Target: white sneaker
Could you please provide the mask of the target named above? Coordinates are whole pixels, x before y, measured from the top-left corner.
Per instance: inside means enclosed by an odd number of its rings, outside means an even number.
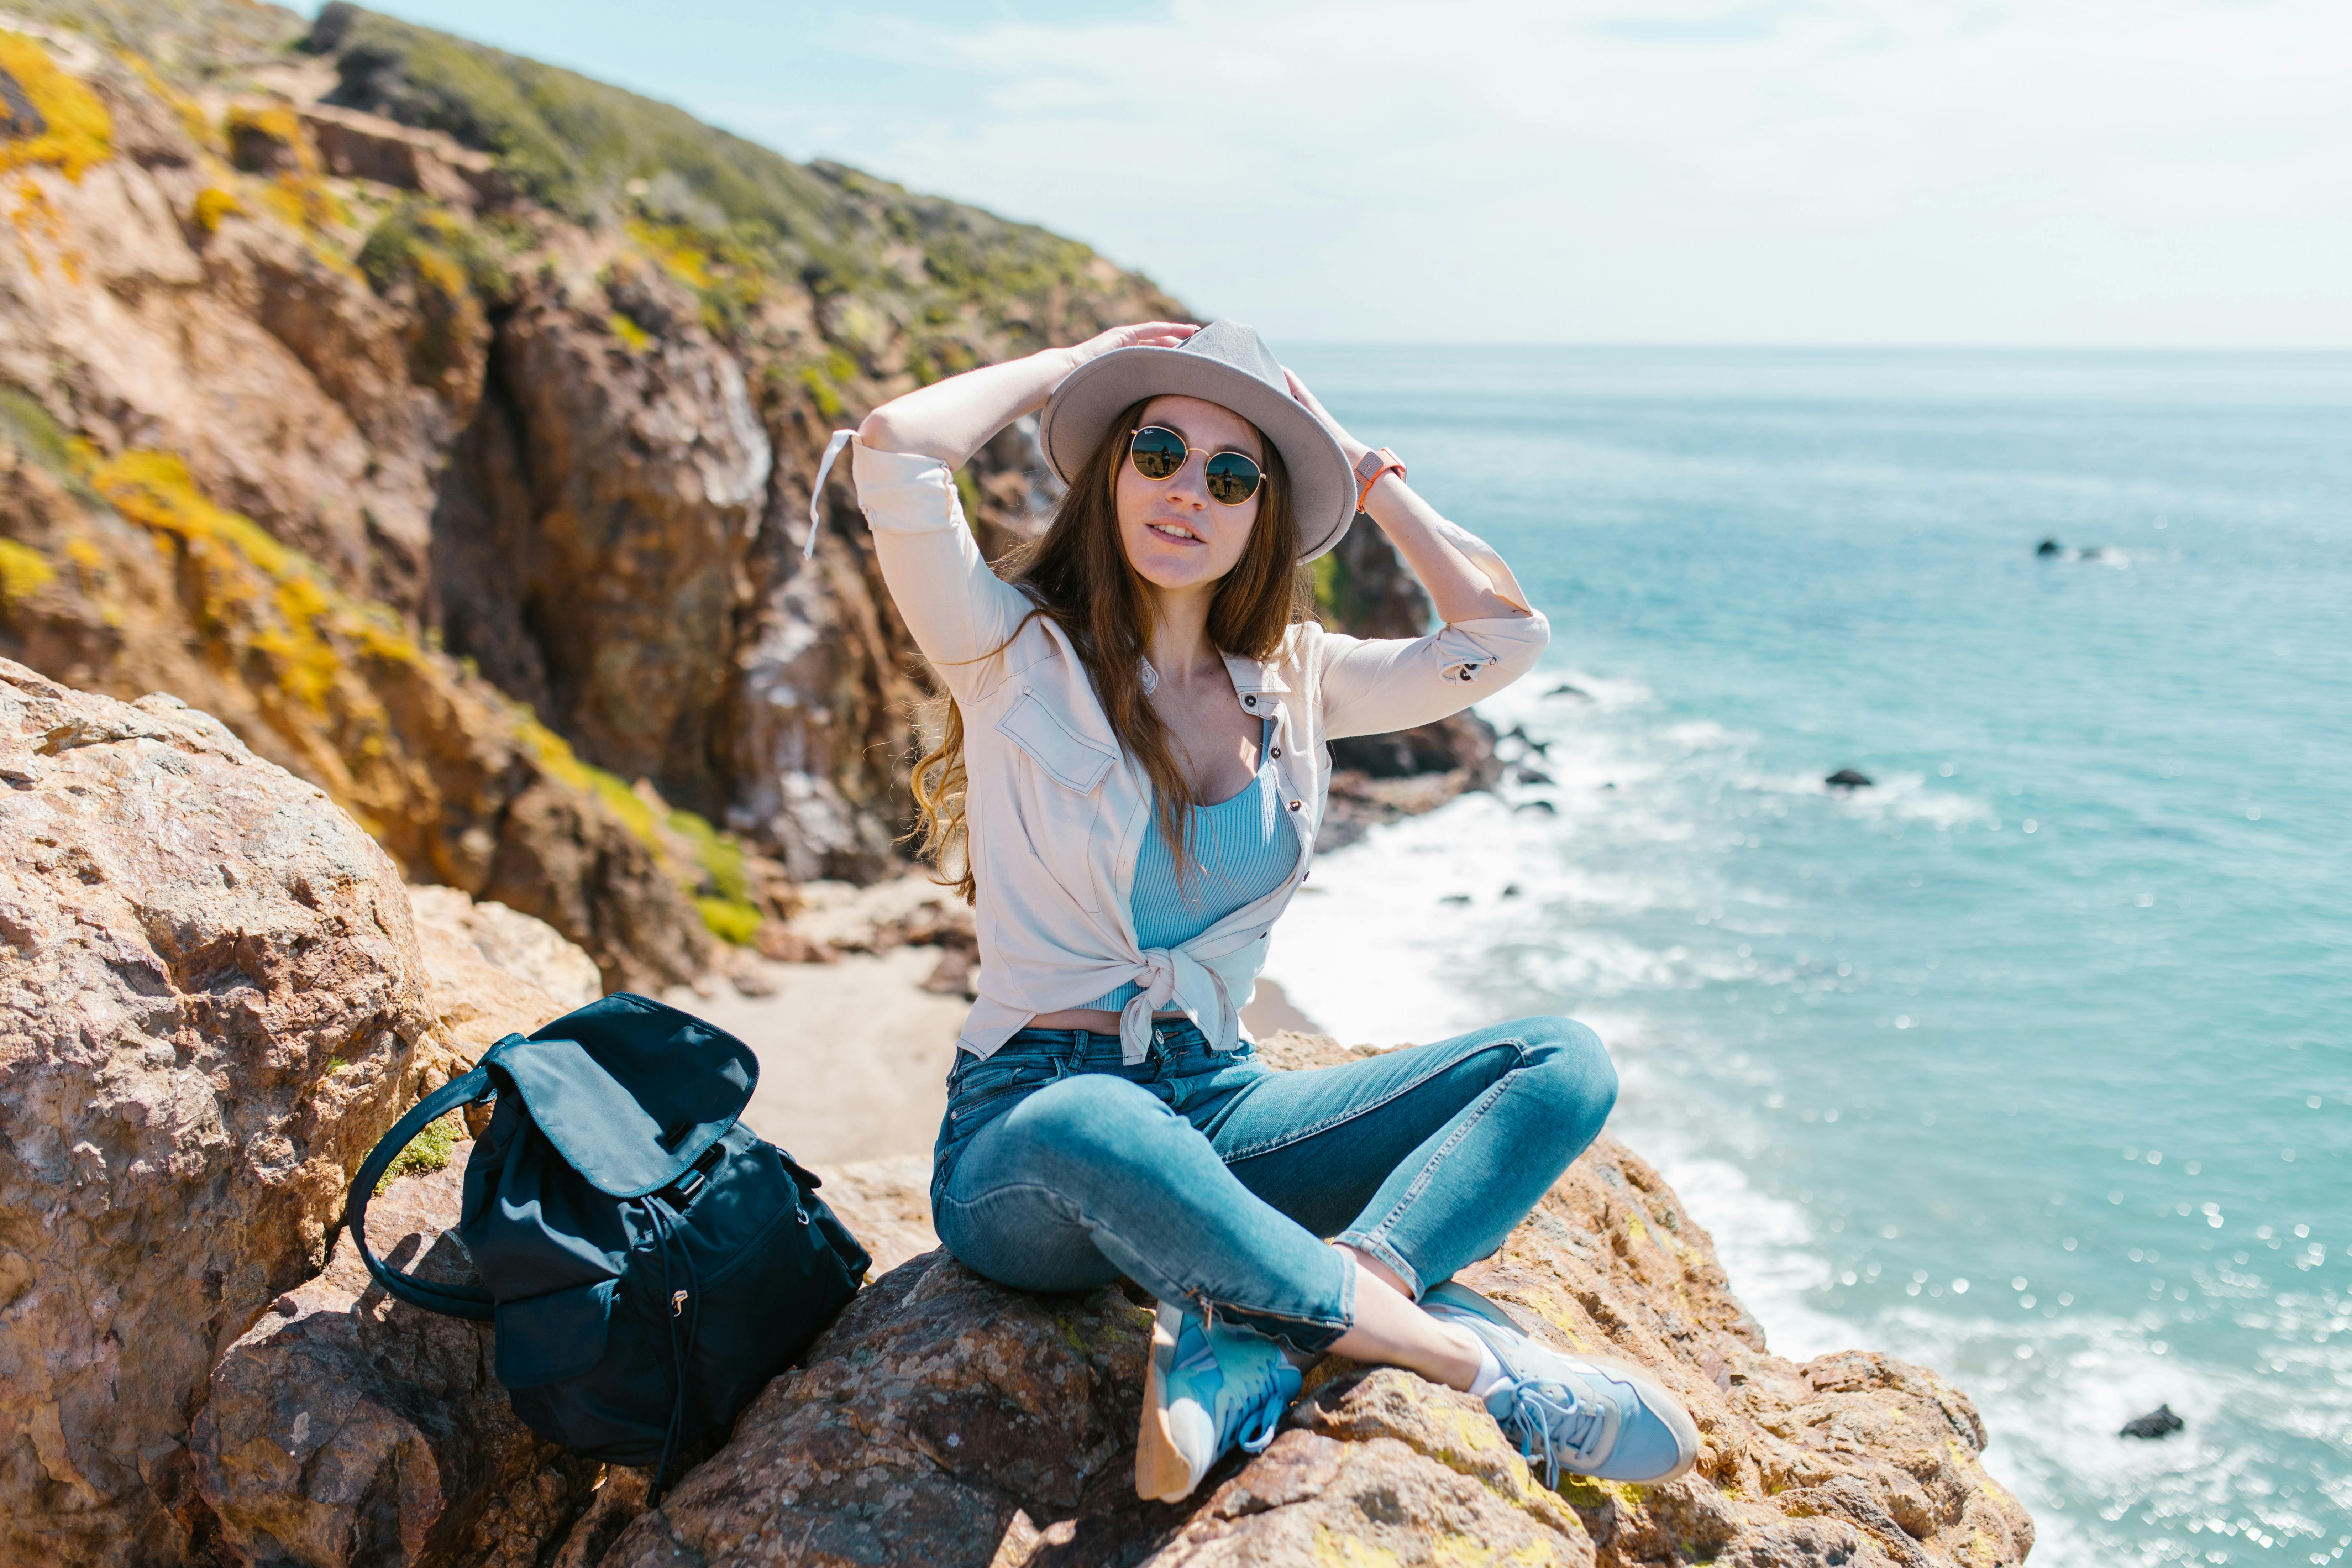
[[[1144,1499],[1173,1502],[1190,1495],[1214,1463],[1233,1447],[1259,1453],[1270,1443],[1290,1400],[1301,1390],[1301,1374],[1274,1341],[1247,1331],[1212,1326],[1179,1305],[1161,1300],[1155,1324],[1136,1461],[1136,1490]]]
[[[1696,1424],[1675,1397],[1646,1372],[1629,1363],[1569,1355],[1531,1338],[1498,1304],[1465,1286],[1449,1280],[1429,1289],[1421,1305],[1436,1319],[1472,1332],[1495,1354],[1506,1376],[1486,1397],[1486,1407],[1532,1465],[1540,1461],[1553,1488],[1561,1470],[1612,1480],[1654,1485],[1680,1477],[1695,1465],[1700,1442]]]

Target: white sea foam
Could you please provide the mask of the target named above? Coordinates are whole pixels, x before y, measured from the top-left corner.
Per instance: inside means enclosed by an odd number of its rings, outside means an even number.
[[[1512,992],[1554,997],[1608,1040],[1623,1084],[1613,1130],[1658,1167],[1711,1235],[1736,1289],[1780,1353],[1801,1359],[1859,1343],[1933,1366],[1975,1397],[1995,1437],[1985,1462],[2037,1515],[2036,1563],[2063,1568],[2188,1563],[2217,1534],[2234,1560],[2304,1561],[2337,1544],[2320,1532],[2352,1504],[2352,1482],[2322,1471],[2299,1499],[2273,1494],[2294,1446],[2352,1447],[2352,1306],[2323,1289],[2273,1292],[2247,1303],[2264,1315],[2277,1368],[2218,1369],[2166,1342],[2166,1318],[1971,1310],[1979,1298],[1842,1305],[1830,1212],[1759,1187],[1760,1153],[1777,1136],[1757,1106],[1783,1083],[1779,1072],[1645,1010],[1643,999],[1708,985],[1791,992],[1836,981],[1699,934],[1702,921],[1738,940],[1785,931],[1787,895],[1750,881],[1705,841],[1742,823],[1701,808],[1736,798],[1762,820],[1801,814],[1975,832],[2001,821],[1993,803],[1925,773],[1889,769],[1870,790],[1833,791],[1817,774],[1769,773],[1745,765],[1753,738],[1707,721],[1644,724],[1654,700],[1571,676],[1599,700],[1544,700],[1538,676],[1480,711],[1549,748],[1524,758],[1552,782],[1466,797],[1435,813],[1376,829],[1360,845],[1318,859],[1312,881],[1277,931],[1269,970],[1301,1010],[1350,1041],[1431,1040],[1498,1021]],[[2157,1444],[2118,1438],[2123,1421],[2167,1401],[2190,1421],[2190,1431]],[[1699,1062],[1716,1081],[1754,1079],[1754,1094],[1693,1095],[1689,1074]],[[1540,798],[1550,814],[1512,809]]]
[[[1941,1371],[1969,1392],[1994,1437],[1985,1465],[2034,1508],[2039,1536],[2034,1559],[2074,1567],[2136,1560],[2151,1564],[2179,1560],[2178,1535],[2133,1541],[2109,1527],[2129,1515],[2150,1516],[2187,1532],[2293,1551],[2294,1561],[2332,1542],[2325,1521],[2272,1492],[2265,1475],[2277,1466],[2276,1440],[2286,1436],[2341,1446],[2352,1434],[2352,1360],[2342,1344],[2312,1356],[2306,1375],[2291,1380],[2250,1369],[2216,1367],[2178,1355],[2166,1338],[2174,1326],[2164,1314],[1959,1317],[1907,1305],[1872,1317],[1864,1329],[1874,1344]],[[2123,1423],[2166,1404],[2187,1422],[2186,1430],[2160,1442],[2119,1437]],[[2067,1494],[2105,1500],[2098,1512],[2064,1506]]]
[[[2213,1372],[2169,1352],[2163,1317],[1956,1315],[1909,1302],[1861,1318],[1825,1308],[1836,1279],[1814,1212],[1759,1189],[1733,1153],[1753,1154],[1759,1130],[1724,1122],[1724,1106],[1696,1107],[1670,1062],[1688,1049],[1639,1008],[1610,1000],[1685,978],[1763,984],[1793,978],[1737,969],[1675,949],[1653,950],[1604,929],[1549,927],[1524,969],[1538,984],[1594,999],[1575,1011],[1610,1042],[1622,1086],[1612,1130],[1659,1168],[1713,1240],[1735,1288],[1778,1353],[1800,1360],[1861,1344],[1935,1367],[1971,1394],[1996,1438],[1984,1462],[2036,1512],[2036,1563],[2068,1568],[2178,1562],[2177,1533],[2127,1535],[2066,1497],[2106,1499],[2107,1512],[2206,1521],[2233,1542],[2328,1547],[2322,1521],[2288,1502],[2246,1504],[2273,1458],[2264,1441],[2222,1413],[2273,1409],[2284,1377]],[[1318,897],[1300,900],[1280,929],[1271,972],[1302,1010],[1346,1039],[1386,1044],[1438,1038],[1497,1021],[1466,963],[1547,900],[1638,910],[1660,895],[1568,868],[1536,874],[1538,840],[1559,826],[1529,826],[1494,800],[1472,799],[1374,833],[1364,844],[1318,861]],[[2286,1342],[2332,1331],[2333,1344],[2292,1346],[2292,1380],[2336,1392],[2300,1401],[2289,1427],[2319,1443],[2352,1443],[2352,1361],[2345,1329],[2352,1306],[2310,1293],[2278,1325]],[[2191,1422],[2189,1432],[2160,1444],[2117,1437],[2126,1419],[2167,1402]],[[1521,880],[1520,899],[1502,900],[1492,889],[1504,875]],[[1468,905],[1444,903],[1445,893],[1474,884],[1482,889]]]

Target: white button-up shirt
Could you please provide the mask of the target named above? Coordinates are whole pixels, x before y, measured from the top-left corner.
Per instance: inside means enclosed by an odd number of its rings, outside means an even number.
[[[1173,950],[1139,947],[1129,904],[1138,856],[1153,807],[1149,777],[1124,754],[1086,670],[1062,629],[990,569],[967,525],[949,468],[932,458],[876,451],[854,441],[856,486],[886,582],[915,639],[962,712],[969,855],[975,879],[980,993],[958,1044],[984,1058],[1036,1015],[1083,1005],[1130,981],[1142,989],[1120,1015],[1124,1058],[1144,1059],[1154,1014],[1172,1006],[1198,1026],[1215,1050],[1233,1050],[1245,1037],[1239,1018],[1265,962],[1271,929],[1308,872],[1329,778],[1328,739],[1410,728],[1444,718],[1500,689],[1531,668],[1549,639],[1541,614],[1463,621],[1418,638],[1366,640],[1297,623],[1271,661],[1225,656],[1237,702],[1249,716],[1274,719],[1271,751],[1301,854],[1284,884]],[[1499,560],[1481,561],[1500,591],[1515,595],[1516,584]]]

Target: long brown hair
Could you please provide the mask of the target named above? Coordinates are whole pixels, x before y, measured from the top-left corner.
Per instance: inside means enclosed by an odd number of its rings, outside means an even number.
[[[1139,763],[1153,789],[1160,830],[1174,850],[1181,886],[1190,856],[1190,810],[1195,803],[1165,726],[1149,701],[1142,677],[1154,608],[1147,584],[1129,562],[1120,540],[1115,500],[1118,469],[1150,399],[1127,407],[1076,475],[1044,532],[1009,552],[996,566],[999,575],[1023,591],[1068,636],[1126,754]],[[1311,581],[1297,563],[1297,524],[1280,454],[1260,433],[1265,479],[1255,522],[1242,556],[1213,590],[1206,636],[1218,651],[1264,660],[1275,656],[1291,626],[1312,613]],[[968,902],[975,898],[976,881],[967,853],[962,714],[951,697],[932,705],[938,740],[914,764],[911,782],[919,815],[918,850]]]

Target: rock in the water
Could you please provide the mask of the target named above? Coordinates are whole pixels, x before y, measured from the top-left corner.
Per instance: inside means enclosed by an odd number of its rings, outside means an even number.
[[[1333,775],[1317,847],[1320,853],[1360,840],[1371,827],[1433,809],[1465,791],[1491,789],[1504,776],[1496,733],[1484,719],[1467,710],[1426,725],[1382,735],[1344,737],[1330,745]],[[1433,608],[1424,590],[1379,528],[1350,528],[1330,554],[1331,577],[1318,603],[1335,621],[1358,636],[1407,638],[1423,634],[1433,623]]]
[[[436,1043],[404,889],[391,858],[316,788],[260,760],[211,717],[160,695],[132,704],[76,692],[0,659],[0,1561],[68,1564],[175,1564],[217,1529],[194,1490],[185,1438],[218,1352],[321,1265],[347,1180],[375,1138],[450,1060]]]
[[[2062,553],[2062,545],[2053,538],[2046,538],[2038,544],[2035,552],[2037,556],[2045,558],[2057,556]]]
[[[1150,1307],[1117,1286],[1057,1297],[1003,1290],[931,1251],[870,1285],[812,1350],[806,1368],[778,1378],[740,1419],[730,1443],[611,1542],[601,1568],[710,1564],[1160,1565],[1515,1562],[1618,1567],[1703,1561],[1748,1565],[1966,1563],[1978,1568],[2021,1563],[2033,1538],[2030,1517],[1977,1463],[1986,1435],[1969,1400],[1927,1371],[1872,1352],[1844,1352],[1800,1365],[1771,1355],[1716,1263],[1710,1241],[1650,1168],[1603,1138],[1491,1258],[1465,1274],[1556,1342],[1627,1356],[1652,1368],[1691,1405],[1704,1437],[1698,1470],[1658,1489],[1568,1481],[1558,1494],[1541,1485],[1475,1401],[1403,1373],[1327,1362],[1265,1455],[1223,1461],[1192,1500],[1174,1507],[1136,1500],[1132,1468]],[[1350,1054],[1328,1041],[1276,1035],[1260,1050],[1277,1068],[1318,1065]]]
[[[1843,768],[1825,777],[1824,784],[1831,787],[1850,789],[1874,786],[1874,781],[1866,775],[1853,768]]]
[[[2120,1429],[2119,1436],[2146,1439],[2162,1438],[2185,1427],[2182,1417],[2171,1411],[2168,1403],[2160,1405],[2157,1409],[2129,1420]]]
[[[1593,700],[1591,693],[1571,683],[1560,682],[1544,692],[1546,698],[1567,697],[1589,701]]]

